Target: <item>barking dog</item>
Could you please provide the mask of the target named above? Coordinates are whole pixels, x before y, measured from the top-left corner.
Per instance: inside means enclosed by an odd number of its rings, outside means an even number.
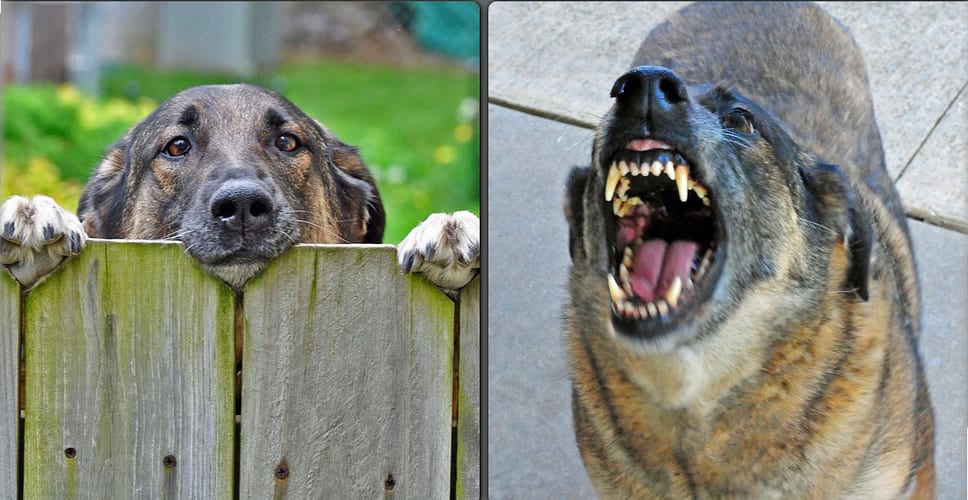
[[[725,3],[689,5],[657,28],[646,38],[629,71],[613,83],[614,104],[598,128],[590,167],[574,169],[568,181],[566,212],[570,227],[571,275],[566,320],[572,371],[574,426],[584,464],[600,496],[620,498],[930,498],[934,496],[933,417],[918,351],[919,309],[916,276],[905,220],[887,173],[861,55],[846,30],[815,6]]]
[[[374,179],[356,151],[279,94],[251,85],[199,86],[172,96],[112,146],[83,191],[77,218],[45,197],[12,197],[0,207],[0,260],[27,287],[55,267],[66,256],[80,252],[88,238],[173,239],[182,241],[187,251],[207,270],[237,289],[284,251],[295,243],[381,243],[386,216]],[[469,282],[479,269],[479,221],[471,212],[458,212],[452,215],[436,214],[417,227],[398,247],[398,256],[403,272],[425,272],[437,284],[451,293]]]

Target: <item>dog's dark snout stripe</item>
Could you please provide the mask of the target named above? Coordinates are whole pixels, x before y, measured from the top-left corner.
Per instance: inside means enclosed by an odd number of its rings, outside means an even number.
[[[226,183],[218,189],[212,199],[210,207],[212,215],[233,229],[251,231],[260,229],[266,226],[270,219],[274,209],[274,204],[268,192],[261,186],[254,182],[240,181],[231,181]]]

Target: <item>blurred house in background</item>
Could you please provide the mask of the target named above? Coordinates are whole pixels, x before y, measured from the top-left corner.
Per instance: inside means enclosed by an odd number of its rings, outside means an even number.
[[[245,76],[274,69],[278,64],[295,59],[321,57],[358,60],[408,66],[460,65],[476,70],[480,60],[479,7],[473,2],[80,2],[5,2],[0,24],[0,83],[38,81],[71,82],[95,96],[98,92],[98,71],[113,64],[136,64],[164,69],[199,70]]]

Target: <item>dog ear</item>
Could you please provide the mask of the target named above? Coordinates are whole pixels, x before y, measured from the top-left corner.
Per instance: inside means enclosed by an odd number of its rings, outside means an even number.
[[[362,227],[355,228],[355,241],[375,244],[382,243],[386,220],[385,212],[374,177],[360,156],[357,148],[344,143],[317,120],[314,120],[324,139],[330,163],[337,180],[344,188],[340,193],[346,196],[343,201],[348,203],[350,210],[359,206],[364,210],[360,218],[363,222]]]
[[[565,216],[569,226],[569,250],[572,261],[584,259],[585,255],[583,244],[583,232],[584,212],[583,207],[586,185],[591,169],[587,166],[584,167],[572,167],[566,182],[566,195],[564,207]]]
[[[353,186],[358,193],[364,210],[363,218],[364,224],[360,232],[360,242],[377,244],[382,242],[385,225],[385,211],[373,176],[362,160],[356,148],[345,144],[335,139],[327,139],[331,159],[345,186]]]
[[[121,238],[121,224],[124,205],[124,193],[127,173],[125,167],[125,152],[127,148],[128,136],[126,136],[109,147],[103,159],[85,186],[80,198],[77,215],[89,237],[104,238]]]
[[[837,228],[838,236],[842,239],[848,255],[848,265],[845,288],[856,293],[862,300],[867,301],[869,297],[868,280],[873,230],[868,214],[859,195],[852,188],[846,176],[839,166],[818,161],[808,169],[800,168],[800,175],[813,198],[816,210],[821,219],[818,223],[826,227]]]

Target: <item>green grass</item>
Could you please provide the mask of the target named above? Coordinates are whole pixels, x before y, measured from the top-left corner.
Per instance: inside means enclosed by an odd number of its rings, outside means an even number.
[[[410,229],[432,212],[467,209],[479,214],[479,117],[476,108],[479,102],[479,75],[455,69],[405,69],[335,61],[285,65],[271,74],[245,79],[186,72],[163,72],[134,67],[109,67],[102,77],[104,98],[97,105],[114,107],[114,115],[127,119],[121,126],[109,120],[97,127],[82,124],[83,111],[57,109],[57,89],[50,86],[7,88],[4,93],[4,155],[2,186],[7,195],[16,187],[24,188],[23,177],[35,170],[38,156],[58,167],[64,180],[84,180],[105,148],[142,115],[131,117],[127,114],[146,113],[145,103],[158,103],[180,90],[200,84],[249,82],[277,90],[329,128],[344,142],[359,147],[365,162],[373,170],[389,217],[384,242],[398,243]],[[118,102],[129,103],[126,112]],[[60,201],[58,193],[48,193]]]

